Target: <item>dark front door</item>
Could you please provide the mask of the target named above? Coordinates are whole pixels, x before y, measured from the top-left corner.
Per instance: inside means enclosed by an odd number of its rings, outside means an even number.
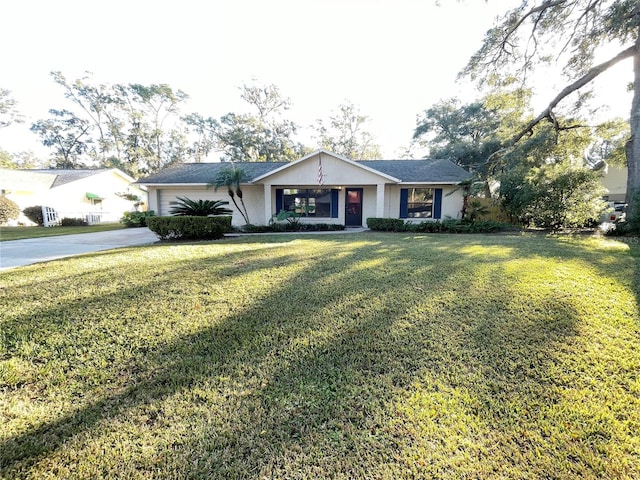
[[[362,204],[363,188],[346,188],[346,198],[345,227],[362,227]]]

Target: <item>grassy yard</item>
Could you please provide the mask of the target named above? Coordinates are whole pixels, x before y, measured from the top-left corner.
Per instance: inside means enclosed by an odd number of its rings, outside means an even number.
[[[125,228],[122,224],[114,223],[106,224],[86,226],[73,226],[39,227],[35,226],[23,227],[0,227],[0,241],[5,241],[52,236],[99,232]]]
[[[104,252],[0,273],[0,478],[85,478],[270,478],[611,479],[640,478],[640,246],[609,239],[511,236],[368,234],[243,237],[205,244],[163,244]]]

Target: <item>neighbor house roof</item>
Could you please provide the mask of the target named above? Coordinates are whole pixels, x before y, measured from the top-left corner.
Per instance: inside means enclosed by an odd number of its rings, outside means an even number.
[[[420,160],[378,160],[356,161],[354,163],[398,179],[403,183],[458,183],[470,178],[470,173],[446,159],[422,159]],[[223,162],[221,163],[185,163],[168,168],[137,181],[136,183],[144,185],[193,184],[206,184],[212,181],[221,170],[232,166],[241,167],[246,173],[250,182],[292,163],[284,162],[237,162],[233,164]]]
[[[21,170],[24,172],[30,172],[51,175],[56,175],[55,179],[51,187],[54,188],[71,182],[76,181],[112,170],[118,170],[114,169],[104,168],[102,169],[43,169]],[[119,174],[126,175],[124,172],[118,171]],[[133,181],[132,177],[130,180]]]

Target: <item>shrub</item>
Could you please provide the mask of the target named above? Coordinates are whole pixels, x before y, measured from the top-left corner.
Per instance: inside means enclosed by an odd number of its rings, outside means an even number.
[[[60,224],[62,226],[70,227],[77,226],[87,226],[88,222],[85,220],[81,218],[72,218],[66,217],[61,219]]]
[[[17,219],[20,213],[20,208],[15,202],[10,199],[0,195],[0,224],[4,224],[11,220]]]
[[[230,202],[220,200],[216,201],[208,200],[192,200],[186,197],[176,197],[177,201],[173,207],[171,208],[169,214],[177,216],[199,216],[222,215],[227,215],[232,213],[232,210],[224,207],[224,205],[228,205]]]
[[[387,218],[367,218],[366,222],[368,227],[372,230],[383,231],[392,231],[396,232],[401,231],[406,231],[405,222],[403,219]]]
[[[223,222],[219,219],[215,217],[193,216],[178,216],[156,217],[147,217],[147,227],[163,240],[213,240],[223,238],[224,232]]]
[[[136,211],[132,212],[125,212],[123,216],[119,221],[127,227],[147,227],[147,218],[151,217],[155,215],[154,211],[150,210],[152,211],[140,212]]]
[[[38,205],[36,206],[31,206],[23,209],[23,214],[30,220],[35,223],[39,226],[44,226],[44,220],[42,212],[42,206]]]

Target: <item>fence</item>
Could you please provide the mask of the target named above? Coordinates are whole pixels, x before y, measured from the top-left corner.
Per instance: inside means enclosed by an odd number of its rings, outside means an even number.
[[[89,212],[65,211],[57,210],[51,207],[42,206],[43,223],[45,227],[50,227],[60,225],[62,219],[67,218],[78,218],[84,220],[90,225],[98,224],[106,222],[118,222],[122,215],[111,212]]]

